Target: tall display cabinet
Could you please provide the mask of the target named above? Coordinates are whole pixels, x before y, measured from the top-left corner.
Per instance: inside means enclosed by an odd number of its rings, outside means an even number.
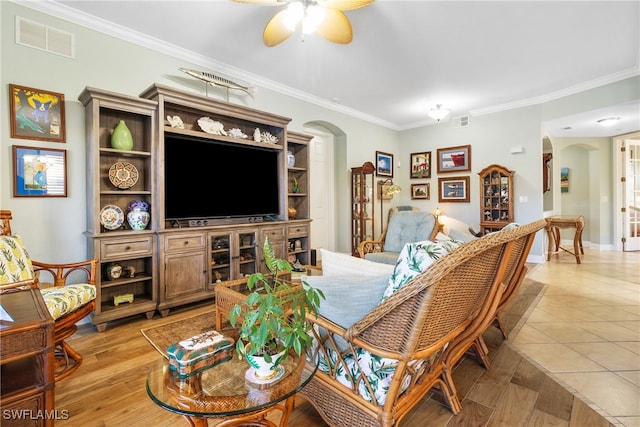
[[[157,294],[156,275],[156,243],[153,224],[157,224],[157,212],[151,211],[151,221],[145,229],[135,231],[126,220],[128,206],[134,201],[142,201],[153,207],[155,201],[154,166],[156,131],[156,102],[88,87],[78,97],[85,107],[87,172],[87,218],[88,256],[99,259],[100,274],[97,279],[96,307],[93,322],[99,331],[105,330],[107,322],[145,312],[146,318],[152,318],[156,309]],[[125,149],[112,148],[111,135],[122,120],[127,125],[133,140],[133,147]],[[124,298],[128,302],[120,303],[120,298]]]
[[[261,245],[268,236],[278,258],[294,259],[305,265],[311,263],[309,186],[310,182],[309,143],[311,136],[286,129],[290,118],[154,83],[137,97],[87,87],[78,97],[85,107],[87,142],[87,231],[89,256],[99,259],[101,272],[97,285],[97,305],[93,322],[101,332],[110,321],[142,313],[151,318],[157,310],[164,317],[174,307],[213,298],[217,284],[239,279],[258,271],[266,272]],[[193,139],[213,144],[243,146],[274,153],[277,181],[278,215],[250,217],[166,218],[166,162],[165,141],[167,137]],[[136,200],[149,205],[150,221],[143,229],[134,229],[126,220],[128,208]],[[226,129],[253,136],[257,130],[274,138],[258,141],[202,128],[199,121],[220,123]],[[112,133],[122,120],[129,129],[133,140],[133,147],[111,147]],[[206,190],[201,197],[213,197],[213,187]],[[181,125],[174,126],[172,122],[177,116]],[[121,271],[116,278],[113,271]]]
[[[358,247],[362,241],[369,240],[373,240],[374,234],[374,209],[373,202],[374,180],[375,167],[372,162],[367,162],[359,167],[355,167],[351,169],[352,231],[352,254],[358,257]]]
[[[513,204],[514,200],[513,176],[515,172],[497,164],[493,164],[485,168],[479,172],[480,182],[480,207],[481,217],[480,221],[481,231],[484,234],[491,232],[500,230],[509,223],[514,221],[514,213]]]

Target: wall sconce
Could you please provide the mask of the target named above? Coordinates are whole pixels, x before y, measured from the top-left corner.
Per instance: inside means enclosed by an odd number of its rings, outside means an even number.
[[[384,228],[383,211],[383,200],[392,200],[394,194],[401,192],[401,187],[393,183],[393,180],[390,178],[386,178],[388,179],[378,181],[378,192],[381,208],[380,220],[381,222],[381,236]]]

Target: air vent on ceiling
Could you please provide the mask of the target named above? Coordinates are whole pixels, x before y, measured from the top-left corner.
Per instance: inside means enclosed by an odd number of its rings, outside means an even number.
[[[75,42],[73,34],[40,24],[20,17],[16,17],[16,43],[71,58],[75,56],[74,48]]]
[[[464,115],[466,116],[460,116],[452,118],[452,124],[454,128],[458,128],[467,127],[470,125],[469,115]]]

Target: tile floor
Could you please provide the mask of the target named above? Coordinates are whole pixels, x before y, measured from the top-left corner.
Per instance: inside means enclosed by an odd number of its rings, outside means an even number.
[[[581,398],[615,425],[630,427],[640,427],[640,252],[612,252],[586,249],[581,264],[576,264],[574,256],[565,252],[552,255],[550,262],[530,266],[529,278],[548,284],[541,294],[537,303],[532,306],[526,321],[513,332],[507,342],[522,353],[525,357]]]

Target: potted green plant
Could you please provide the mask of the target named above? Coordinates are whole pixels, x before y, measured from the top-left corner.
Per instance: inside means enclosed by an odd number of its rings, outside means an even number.
[[[276,258],[270,240],[265,238],[263,249],[264,259],[269,273],[252,273],[248,279],[247,286],[251,292],[244,302],[236,304],[232,309],[229,316],[231,325],[235,327],[239,324],[239,338],[236,344],[236,351],[240,356],[244,356],[253,368],[258,370],[256,358],[261,356],[270,365],[266,372],[275,372],[274,368],[289,355],[289,350],[293,350],[299,356],[312,345],[311,325],[306,319],[307,312],[317,315],[321,299],[325,299],[322,291],[314,288],[303,281],[301,286],[294,286],[283,279],[283,275],[292,271],[292,265],[285,260]],[[264,371],[256,372],[256,378],[268,377]]]

